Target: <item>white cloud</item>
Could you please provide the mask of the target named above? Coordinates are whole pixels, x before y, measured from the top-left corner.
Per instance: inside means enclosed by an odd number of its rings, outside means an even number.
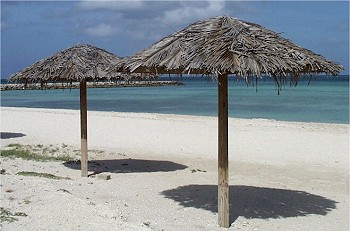
[[[137,40],[152,40],[161,38],[182,28],[193,22],[215,16],[223,15],[227,13],[226,5],[225,1],[212,0],[210,1],[153,1],[142,0],[126,1],[80,1],[77,6],[82,12],[81,17],[87,17],[89,14],[90,21],[93,17],[92,25],[98,25],[91,28],[91,23],[84,22],[82,27],[84,32],[92,36],[109,36],[116,33],[116,24],[119,30],[124,32],[122,34],[131,36]]]
[[[139,40],[156,41],[167,35],[176,31],[193,22],[215,16],[224,15],[227,11],[225,8],[225,1],[166,1],[157,2],[153,1],[80,1],[78,7],[86,13],[80,15],[89,15],[89,19],[80,24],[85,34],[96,37],[105,37],[114,35],[122,31],[124,36],[128,36],[135,40]],[[84,11],[88,9],[90,12]],[[149,13],[151,12],[159,12],[157,13]]]
[[[97,37],[104,37],[109,36],[119,31],[118,30],[118,29],[112,26],[107,24],[102,23],[96,26],[91,27],[84,29],[84,32],[92,36]]]
[[[194,6],[189,2],[181,4],[181,7],[176,9],[168,10],[163,13],[162,20],[164,23],[173,24],[178,24],[186,22],[193,22],[210,17],[222,15],[225,9],[225,2],[223,1],[208,1],[207,4]]]
[[[86,0],[88,1],[82,1],[78,3],[79,7],[86,10],[129,10],[142,8],[144,6],[144,2],[140,0],[133,0],[125,1],[127,0],[111,1],[105,1],[101,0],[97,1],[90,1]]]

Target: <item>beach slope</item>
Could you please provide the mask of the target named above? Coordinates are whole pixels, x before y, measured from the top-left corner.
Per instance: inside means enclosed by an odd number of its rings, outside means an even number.
[[[24,160],[20,158],[1,157],[1,200],[2,214],[6,214],[7,220],[2,220],[3,230],[64,230],[223,230],[217,226],[217,117],[211,117],[136,113],[122,113],[89,111],[88,119],[89,173],[99,173],[88,178],[80,178],[79,161],[44,161]],[[229,118],[229,149],[231,230],[349,230],[349,125],[274,121],[261,119],[245,119]],[[78,160],[80,144],[80,111],[74,110],[18,108],[1,107],[1,152],[16,147],[55,156],[64,155]],[[17,175],[20,171],[52,174],[62,178],[54,179],[45,177]],[[111,179],[105,180],[105,175],[110,175]]]

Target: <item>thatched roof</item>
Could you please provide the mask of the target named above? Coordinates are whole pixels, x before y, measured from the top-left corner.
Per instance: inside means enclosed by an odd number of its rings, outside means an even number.
[[[227,16],[220,16],[197,22],[178,32],[164,38],[151,46],[120,62],[114,69],[122,68],[127,71],[135,72],[139,72],[212,74],[216,75],[225,73],[232,74],[236,74],[245,78],[253,76],[260,76],[264,74],[275,76],[298,75],[301,73],[325,73],[335,75],[342,71],[343,67],[338,64],[328,60],[322,56],[301,47],[282,37],[278,34],[259,25],[243,21]]]
[[[77,45],[59,52],[48,58],[41,60],[19,72],[10,76],[8,81],[15,82],[24,82],[28,83],[37,82],[78,82],[84,79],[88,81],[93,81],[107,79],[130,78],[130,75],[123,74],[119,72],[111,72],[107,73],[106,69],[112,65],[121,61],[121,59],[115,55],[100,48],[89,45]]]

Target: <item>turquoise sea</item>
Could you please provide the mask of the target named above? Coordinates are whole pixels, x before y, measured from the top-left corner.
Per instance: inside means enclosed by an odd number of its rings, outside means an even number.
[[[314,76],[310,82],[308,77],[301,80],[296,87],[290,87],[288,82],[278,96],[274,82],[269,78],[259,79],[256,93],[256,86],[248,85],[242,80],[238,81],[233,77],[229,80],[229,116],[243,118],[262,118],[287,121],[296,121],[349,124],[349,76],[332,77],[328,76]],[[208,80],[202,77],[183,77],[179,80],[185,84],[180,86],[146,87],[136,87],[88,89],[88,110],[101,111],[134,112],[213,116],[217,116],[217,82]],[[1,91],[1,106],[12,107],[79,109],[79,89],[47,90]],[[168,80],[169,77],[161,77],[160,80]],[[178,80],[176,76],[171,80]]]

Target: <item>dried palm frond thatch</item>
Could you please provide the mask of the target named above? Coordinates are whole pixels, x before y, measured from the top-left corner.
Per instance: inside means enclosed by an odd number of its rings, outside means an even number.
[[[84,44],[82,45],[77,45],[59,52],[48,58],[41,60],[19,72],[14,74],[9,77],[9,81],[13,82],[32,83],[39,82],[43,83],[48,82],[79,82],[82,80],[88,81],[111,80],[128,80],[144,78],[148,78],[149,77],[139,74],[127,74],[119,72],[111,72],[107,73],[107,68],[118,63],[123,59],[103,49],[89,45]]]
[[[247,79],[253,76],[269,75],[273,77],[280,76],[284,77],[288,75],[298,78],[299,74],[324,73],[335,75],[344,69],[342,66],[327,59],[307,49],[301,47],[282,37],[277,33],[257,24],[243,21],[227,16],[220,16],[197,22],[178,32],[164,38],[151,46],[120,62],[114,69],[117,69],[121,67],[131,72],[175,73],[212,74],[216,76],[224,73],[229,74],[235,74]]]

